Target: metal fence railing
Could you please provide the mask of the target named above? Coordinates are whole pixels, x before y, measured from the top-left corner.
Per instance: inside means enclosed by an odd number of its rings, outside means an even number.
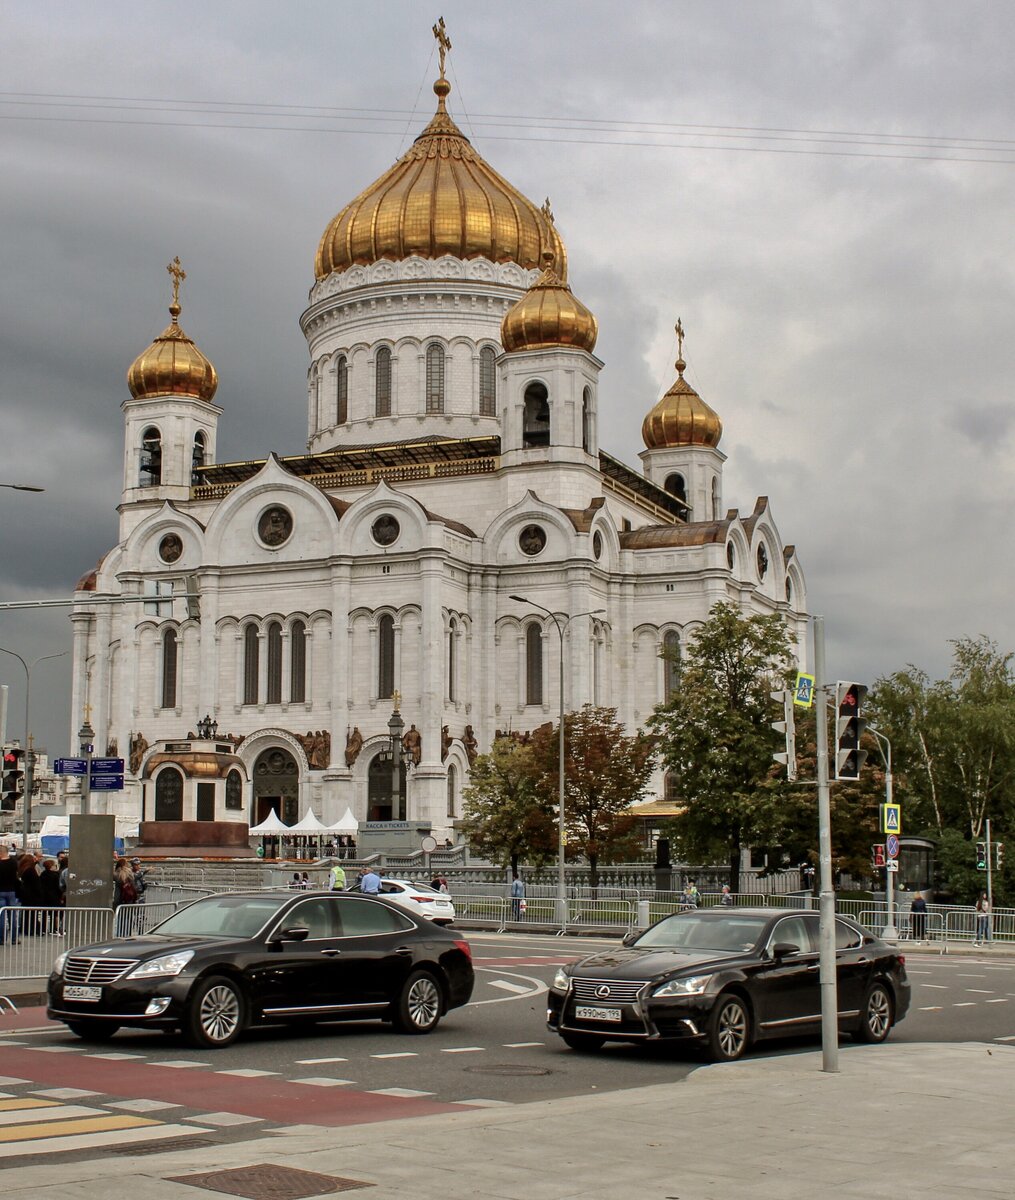
[[[118,938],[137,936],[148,932],[172,914],[180,906],[174,901],[150,902],[146,900],[144,904],[124,904],[115,910],[113,937]]]
[[[66,948],[110,939],[113,928],[113,911],[108,908],[18,907],[0,909],[0,927],[4,932],[4,940],[0,948],[0,980],[48,977],[54,961]]]

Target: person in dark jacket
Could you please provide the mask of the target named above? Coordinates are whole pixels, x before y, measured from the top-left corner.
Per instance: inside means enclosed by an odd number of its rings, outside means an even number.
[[[17,883],[18,897],[21,905],[27,909],[38,909],[42,904],[41,880],[37,870],[34,856],[27,852],[19,858]],[[38,912],[22,913],[22,932],[30,937],[39,931]]]
[[[16,858],[11,855],[6,843],[0,843],[0,946],[8,937],[12,945],[18,941],[18,914],[13,911],[18,903],[17,868]]]
[[[55,859],[50,858],[43,861],[43,873],[40,877],[41,904],[52,911],[40,914],[40,933],[45,929],[58,936],[62,934],[62,916],[60,912],[62,897],[59,868]]]

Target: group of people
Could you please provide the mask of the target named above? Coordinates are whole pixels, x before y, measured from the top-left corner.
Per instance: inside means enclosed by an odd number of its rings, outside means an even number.
[[[125,857],[118,857],[115,862],[113,874],[113,908],[117,909],[123,905],[129,905],[143,902],[147,884],[141,861],[137,856],[128,861]]]
[[[0,842],[0,944],[8,940],[14,945],[20,936],[32,936],[50,933],[61,937],[63,933],[62,909],[66,901],[67,875],[67,857],[64,851],[57,858],[47,857],[40,852],[24,852],[19,855],[16,847]],[[31,911],[21,914],[12,911],[20,907]]]

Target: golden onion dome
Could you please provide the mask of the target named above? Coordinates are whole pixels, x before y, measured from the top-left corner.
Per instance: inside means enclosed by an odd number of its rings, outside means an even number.
[[[181,309],[179,302],[179,284],[186,276],[177,257],[167,269],[174,278],[173,300],[169,308],[172,323],[133,362],[127,373],[127,383],[133,397],[138,399],[168,395],[182,395],[210,402],[214,396],[218,385],[217,374],[212,364],[180,327],[178,320]]]
[[[722,423],[719,417],[686,381],[683,376],[686,365],[682,355],[683,328],[678,320],[677,329],[679,349],[676,364],[679,377],[644,419],[641,436],[649,449],[694,445],[712,447],[718,446],[722,433]]]
[[[552,253],[547,251],[544,256],[544,269],[542,274],[506,314],[501,324],[501,341],[506,352],[552,348],[563,346],[592,351],[596,344],[598,329],[596,318],[588,308],[574,296],[570,288],[555,271]]]
[[[325,231],[316,254],[315,275],[318,280],[356,265],[367,265],[383,259],[399,260],[414,256],[435,259],[447,254],[462,259],[485,258],[495,262],[513,262],[528,270],[541,266],[543,251],[552,251],[566,278],[566,250],[556,230],[543,212],[485,163],[446,111],[446,99],[452,88],[443,75],[433,85],[439,103],[434,117],[402,158],[337,214]]]

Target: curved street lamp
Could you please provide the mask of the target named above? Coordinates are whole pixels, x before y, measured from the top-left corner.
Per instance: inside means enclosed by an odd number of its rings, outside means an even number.
[[[525,597],[512,594],[509,599],[530,606],[546,614],[553,622],[558,631],[560,656],[559,665],[559,771],[557,894],[557,916],[562,927],[566,925],[567,912],[565,880],[565,732],[564,675],[564,634],[572,621],[580,617],[600,614],[606,612],[603,608],[567,615],[559,616],[549,609]]]
[[[39,493],[46,490],[41,487],[30,485],[7,483],[0,483],[0,488],[8,488],[14,490]]]

